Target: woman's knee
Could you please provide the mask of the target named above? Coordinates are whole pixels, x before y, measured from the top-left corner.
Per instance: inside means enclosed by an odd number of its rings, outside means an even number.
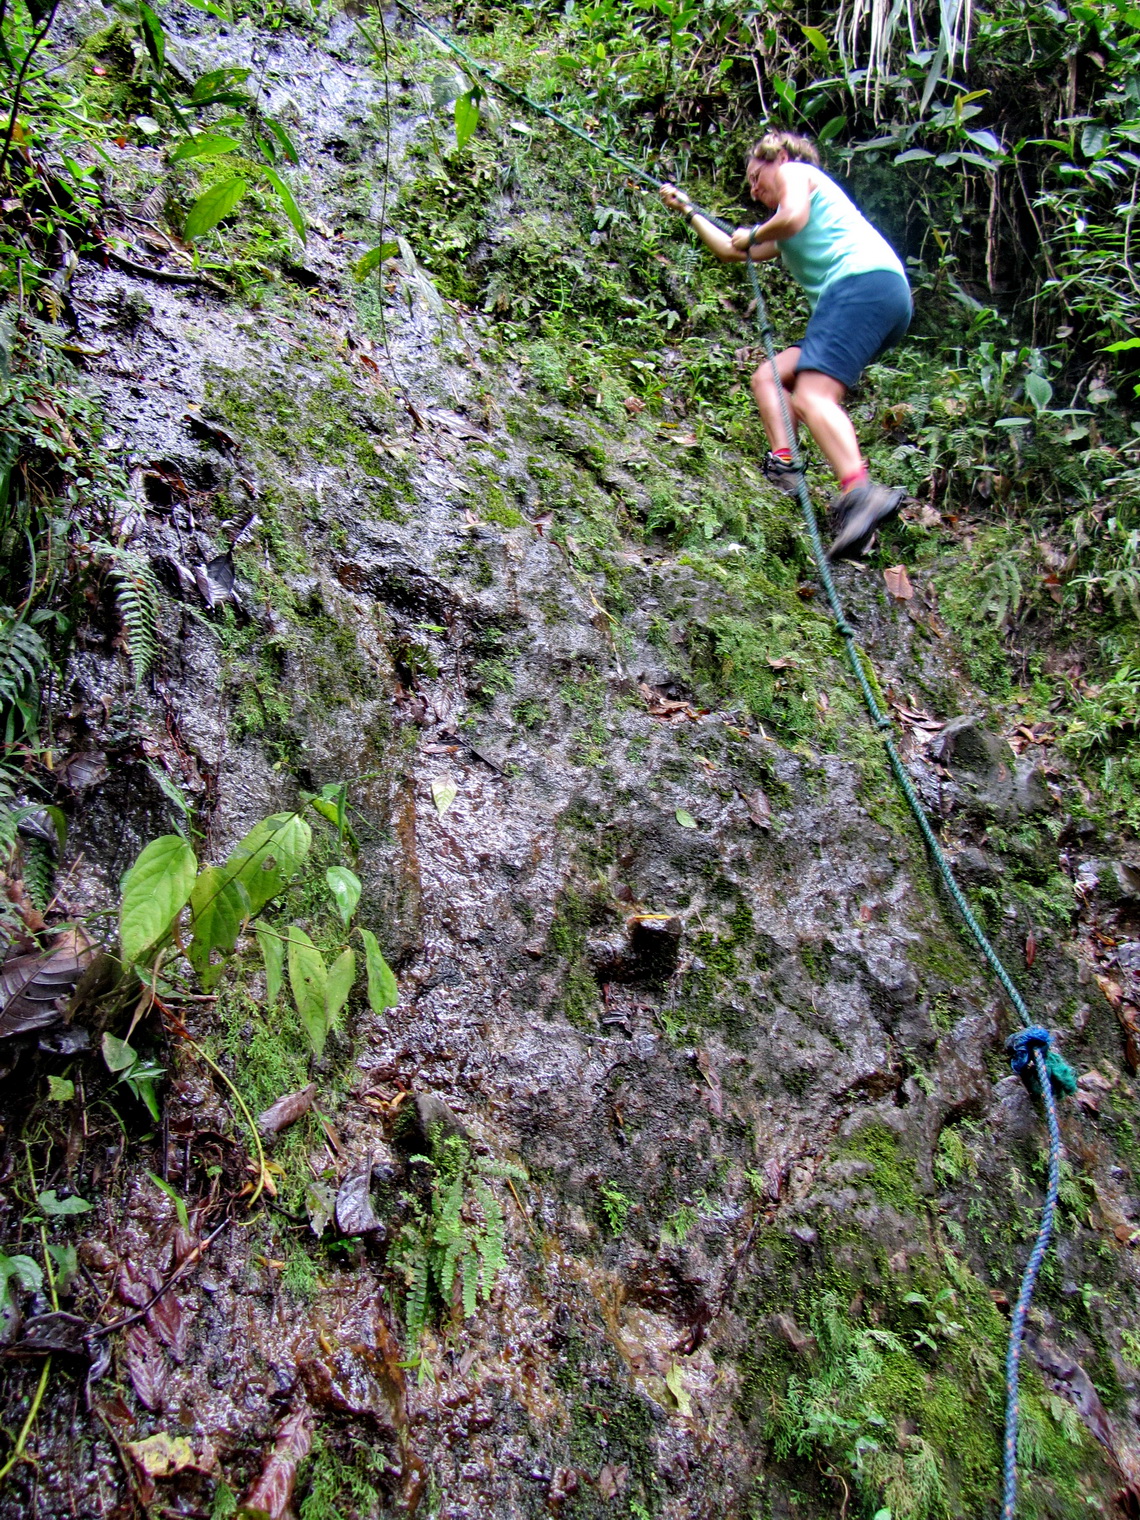
[[[754,395],[762,390],[773,388],[776,382],[775,372],[770,362],[766,361],[756,369],[752,376],[751,385]]]
[[[819,398],[810,391],[798,387],[791,392],[791,408],[794,416],[798,422],[802,422],[810,428],[813,417],[817,416],[819,411],[818,402]]]
[[[842,387],[823,376],[823,385],[801,376],[797,382],[792,393],[793,410],[799,419],[810,426],[813,419],[841,405]]]

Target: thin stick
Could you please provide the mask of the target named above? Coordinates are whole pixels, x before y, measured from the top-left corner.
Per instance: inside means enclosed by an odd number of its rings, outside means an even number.
[[[184,1026],[162,1002],[156,998],[156,1003],[171,1019],[175,1026],[176,1033],[190,1046],[225,1084],[236,1101],[249,1128],[257,1154],[258,1166],[258,1178],[257,1185],[249,1201],[248,1208],[252,1209],[264,1188],[268,1175],[261,1139],[254,1120],[240,1093],[225,1073],[189,1035]]]
[[[49,1355],[45,1362],[37,1389],[27,1416],[18,1436],[12,1455],[0,1470],[1,1481],[23,1457],[25,1445],[33,1423],[37,1415],[42,1402],[51,1368],[52,1359]]]
[[[104,1326],[97,1327],[90,1333],[92,1337],[102,1337],[131,1325],[143,1319],[155,1304],[190,1268],[198,1262],[214,1239],[225,1230],[232,1221],[228,1215],[215,1230],[192,1250],[178,1267],[154,1293],[150,1300],[141,1308],[134,1313]]]

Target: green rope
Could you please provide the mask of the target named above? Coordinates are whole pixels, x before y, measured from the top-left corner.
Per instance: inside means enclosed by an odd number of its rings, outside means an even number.
[[[1073,1092],[1076,1078],[1057,1053],[1048,1049],[1048,1033],[1037,1028],[1019,991],[964,897],[892,738],[893,722],[880,705],[867,672],[866,656],[858,646],[833,577],[806,484],[805,470],[783,385],[778,388],[782,419],[798,478],[797,494],[817,573],[873,726],[881,734],[890,767],[945,887],[962,920],[1025,1027],[1045,1037],[1045,1049],[1036,1052],[1030,1085],[1044,1103],[1050,1138],[1050,1181],[1037,1238],[1024,1274],[1011,1328],[1007,1365],[1007,1407],[1003,1520],[1012,1520],[1016,1502],[1016,1457],[1018,1368],[1023,1329],[1037,1275],[1051,1236],[1061,1144],[1053,1090]],[[645,184],[659,190],[665,182],[566,119],[500,79],[416,12],[405,0],[396,0],[397,5],[462,61],[471,72],[583,142]],[[767,361],[776,374],[775,338],[753,258],[747,259],[759,330]],[[729,236],[736,229],[697,206],[693,210]]]

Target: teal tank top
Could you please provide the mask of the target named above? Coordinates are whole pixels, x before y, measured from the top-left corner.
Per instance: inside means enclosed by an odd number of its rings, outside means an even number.
[[[839,186],[821,171],[817,171],[820,181],[811,196],[808,222],[798,233],[778,243],[780,256],[791,277],[804,289],[812,312],[824,290],[833,283],[848,276],[876,271],[893,271],[906,280],[905,270],[899,258],[888,242],[866,219]]]

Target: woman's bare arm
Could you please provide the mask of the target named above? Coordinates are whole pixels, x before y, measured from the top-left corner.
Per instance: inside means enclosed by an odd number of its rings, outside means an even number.
[[[687,195],[671,184],[665,184],[661,191],[662,201],[671,209],[681,211],[707,247],[721,260],[727,262],[745,262],[746,254],[735,246],[728,235],[700,213],[695,212]],[[754,261],[762,261],[774,258],[779,251],[774,241],[766,240],[761,243],[754,244],[751,250],[751,256]]]

